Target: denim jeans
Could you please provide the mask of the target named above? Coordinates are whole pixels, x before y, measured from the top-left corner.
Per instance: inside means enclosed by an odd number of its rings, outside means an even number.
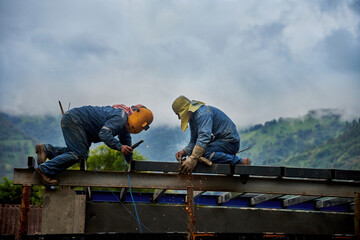
[[[40,170],[47,175],[53,176],[65,170],[76,163],[82,158],[87,159],[88,157],[89,148],[91,144],[88,140],[86,133],[82,126],[72,119],[71,115],[65,113],[61,120],[61,126],[63,134],[64,139],[67,147],[60,147],[54,146],[50,144],[44,144],[46,156],[51,160],[44,163],[39,166]]]
[[[221,140],[216,140],[210,143],[209,143],[205,149],[204,157],[215,163],[237,164],[241,163],[242,158],[235,155],[239,151],[240,143],[238,142],[229,142]]]

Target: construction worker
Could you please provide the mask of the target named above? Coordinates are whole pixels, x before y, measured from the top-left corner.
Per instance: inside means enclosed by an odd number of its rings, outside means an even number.
[[[87,159],[89,150],[91,143],[103,142],[110,148],[120,151],[124,155],[127,162],[132,161],[131,134],[139,134],[144,128],[146,131],[153,120],[153,115],[151,111],[141,104],[129,107],[122,104],[118,105],[100,107],[96,106],[86,106],[72,109],[64,114],[61,120],[61,126],[65,142],[67,147],[58,147],[48,144],[37,144],[35,148],[38,166],[36,172],[45,186],[53,186],[58,184],[58,180],[54,179],[53,177],[79,161],[81,159]],[[48,157],[52,161],[45,161]]]
[[[186,147],[175,154],[176,159],[181,162],[184,156],[189,156],[185,161],[181,163],[180,172],[188,174],[193,171],[198,162],[202,162],[208,165],[215,163],[221,163],[251,165],[251,160],[236,156],[240,146],[240,138],[235,125],[227,115],[215,107],[206,105],[202,101],[190,100],[184,96],[180,96],[173,102],[172,107],[173,110],[181,121],[181,128],[183,132],[188,128],[188,123],[190,123],[191,136],[190,141]]]

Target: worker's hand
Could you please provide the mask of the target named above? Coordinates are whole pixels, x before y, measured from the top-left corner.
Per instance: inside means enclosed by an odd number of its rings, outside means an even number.
[[[123,145],[121,149],[121,153],[122,153],[127,156],[128,155],[134,150],[129,146],[125,145]]]
[[[178,152],[175,154],[176,159],[179,161],[181,161],[184,156],[186,156],[186,154],[184,150],[182,150]]]
[[[196,166],[198,161],[198,159],[191,155],[190,157],[189,157],[181,164],[180,169],[180,173],[187,174],[191,174]]]

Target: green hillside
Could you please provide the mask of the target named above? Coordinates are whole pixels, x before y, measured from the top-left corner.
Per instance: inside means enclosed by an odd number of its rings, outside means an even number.
[[[334,138],[342,134],[346,127],[346,123],[340,120],[340,115],[334,113],[330,110],[319,110],[317,111],[310,111],[305,116],[298,118],[281,118],[277,120],[273,120],[265,123],[264,125],[260,124],[254,126],[246,130],[240,132],[241,140],[241,148],[251,147],[251,149],[238,155],[251,158],[254,164],[259,165],[270,165],[274,166],[286,165],[285,160],[292,156],[308,151],[331,138]],[[312,167],[312,163],[308,162],[307,167]]]
[[[326,143],[321,144],[318,146],[306,152],[298,154],[285,160],[284,162],[286,165],[299,166],[306,166],[310,165],[317,168],[326,168],[349,169],[360,169],[360,118],[359,122],[353,121],[352,124],[348,124],[345,132],[338,137],[329,139]]]

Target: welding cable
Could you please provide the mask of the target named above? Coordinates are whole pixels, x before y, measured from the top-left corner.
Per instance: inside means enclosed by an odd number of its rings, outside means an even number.
[[[128,174],[129,188],[130,195],[133,202],[134,208],[135,208],[136,218],[135,217],[129,210],[129,209],[125,207],[125,205],[120,201],[122,200],[118,199],[116,195],[112,192],[113,194],[124,207],[138,222],[140,231],[142,234],[142,230],[141,225],[143,225],[148,231],[153,232],[150,229],[140,222],[140,218],[139,220],[137,209],[136,206],[132,193],[130,179],[129,172]],[[126,161],[124,158],[125,163],[125,167],[127,165]],[[95,172],[98,177],[99,175]]]
[[[129,189],[130,195],[133,202],[134,207],[137,219],[139,225],[140,233],[142,233],[142,230],[140,221],[137,210],[135,202],[133,196],[131,187],[130,176],[128,172],[127,177],[128,175]],[[127,166],[127,163],[124,157],[125,166]]]
[[[114,196],[121,204],[128,212],[135,220],[137,220],[136,215],[135,217],[132,213],[122,202],[114,192],[111,193],[114,195]],[[145,224],[141,223],[141,224],[144,228],[150,232],[152,232],[151,229],[148,228]]]

